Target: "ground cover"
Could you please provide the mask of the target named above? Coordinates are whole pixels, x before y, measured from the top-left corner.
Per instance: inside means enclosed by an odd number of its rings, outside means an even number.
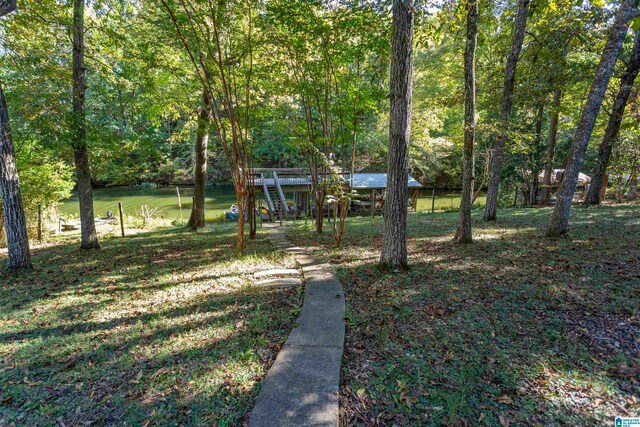
[[[411,268],[408,272],[384,272],[376,267],[381,247],[382,219],[349,218],[342,249],[335,249],[330,232],[318,237],[302,223],[288,230],[288,238],[333,263],[345,290],[348,316],[341,397],[342,421],[348,425],[612,425],[614,415],[640,415],[640,302],[640,209],[639,205],[574,208],[571,235],[555,241],[544,236],[550,209],[501,209],[497,223],[483,223],[480,210],[473,212],[476,242],[465,247],[451,241],[458,213],[412,214],[409,218],[409,248]]]
[[[246,421],[261,382],[293,325],[301,304],[301,292],[295,289],[263,290],[250,285],[253,272],[274,267],[295,268],[294,257],[273,249],[262,230],[257,240],[248,243],[246,256],[237,257],[235,249],[235,226],[219,225],[197,234],[176,228],[158,230],[123,238],[102,238],[99,251],[80,251],[76,236],[58,239],[32,249],[35,272],[0,273],[0,425],[236,425]]]

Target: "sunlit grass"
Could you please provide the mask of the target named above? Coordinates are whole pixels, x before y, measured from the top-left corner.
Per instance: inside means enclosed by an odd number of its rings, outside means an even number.
[[[294,257],[273,249],[266,239],[266,233],[260,232],[258,240],[248,243],[245,257],[236,256],[234,225],[221,225],[194,234],[181,229],[165,229],[124,238],[103,238],[100,251],[80,251],[76,237],[66,237],[33,249],[35,271],[0,275],[0,425],[74,425],[90,422],[96,425],[209,425],[213,423],[236,425],[246,420],[261,381],[292,326],[301,302],[299,290],[264,290],[250,285],[254,271],[276,267],[296,268]]]
[[[423,425],[604,425],[625,411],[633,415],[639,408],[632,397],[640,393],[637,378],[615,376],[616,367],[640,365],[640,329],[633,320],[639,315],[640,288],[636,285],[640,272],[640,229],[634,226],[640,216],[640,207],[629,205],[573,210],[570,236],[551,240],[544,235],[551,209],[516,208],[500,209],[497,222],[482,222],[482,209],[473,210],[474,244],[462,246],[452,241],[458,221],[458,212],[409,214],[408,228],[409,271],[388,273],[377,268],[383,233],[383,218],[348,218],[342,249],[337,249],[329,232],[319,236],[298,226],[289,230],[289,239],[327,259],[334,266],[345,288],[348,324],[341,396],[342,415],[344,424]]]

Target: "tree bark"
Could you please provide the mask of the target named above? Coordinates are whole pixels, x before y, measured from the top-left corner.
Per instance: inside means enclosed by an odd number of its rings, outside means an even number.
[[[187,227],[195,230],[196,229],[205,227],[205,207],[206,185],[207,157],[207,153],[209,134],[209,130],[211,119],[211,106],[210,97],[206,89],[203,89],[202,98],[202,102],[198,117],[197,133],[196,137],[195,152],[194,189],[194,202],[192,206],[191,216],[188,222]]]
[[[406,228],[408,205],[408,153],[410,138],[412,90],[413,28],[413,0],[394,0],[393,7],[391,63],[390,84],[390,120],[387,189],[386,199],[384,205],[384,233],[380,264],[392,268],[405,267],[407,262]]]
[[[7,267],[11,269],[20,268],[31,268],[31,262],[26,224],[20,189],[19,180],[11,132],[7,105],[2,86],[0,83],[0,191],[2,202],[3,220],[0,226],[4,227],[8,250],[8,258]],[[16,9],[16,0],[0,0],[0,16],[4,16]]]
[[[560,89],[554,90],[553,107],[550,119],[550,125],[548,139],[548,145],[547,156],[542,186],[540,201],[541,204],[548,204],[550,200],[551,190],[551,177],[553,170],[553,166],[555,154],[558,128],[559,118],[559,109],[562,93]]]
[[[539,153],[542,136],[542,129],[544,117],[544,104],[540,104],[537,112],[535,126],[535,135],[534,150],[531,159],[531,178],[529,194],[529,204],[533,206],[537,204],[538,199],[539,179],[538,181],[539,171],[538,167],[539,163]]]
[[[90,167],[86,139],[85,96],[86,88],[84,62],[84,0],[74,0],[73,21],[73,110],[72,124],[74,153],[79,200],[79,204],[81,227],[81,248],[86,249],[99,248],[94,218],[92,188]]]
[[[475,94],[476,90],[475,73],[475,59],[477,40],[478,0],[467,0],[467,7],[468,11],[467,18],[466,46],[464,57],[465,85],[464,143],[462,193],[459,214],[459,224],[456,236],[460,243],[472,243],[472,238],[471,210],[473,201],[475,166],[474,158],[475,130],[476,123],[475,116]]]
[[[322,234],[323,230],[323,210],[325,195],[325,189],[324,174],[321,178],[320,171],[320,167],[318,163],[318,159],[319,153],[312,150],[311,157],[311,168],[310,166],[312,185],[312,192],[314,197],[316,210],[315,215],[315,225],[316,233]],[[313,148],[315,146],[315,139],[313,136],[310,140]]]
[[[31,268],[31,263],[27,230],[20,190],[19,180],[10,126],[7,105],[2,87],[0,84],[0,189],[2,201],[2,207],[4,214],[4,222],[8,252],[8,260],[7,267],[11,269],[20,268]]]
[[[620,87],[615,100],[603,139],[599,148],[598,156],[587,195],[585,200],[585,204],[590,205],[596,205],[600,203],[600,194],[612,151],[615,144],[618,139],[624,112],[636,78],[640,69],[640,31],[636,31],[635,39],[631,59],[621,79]]]
[[[251,165],[250,172],[248,175],[248,180],[249,184],[247,187],[247,206],[249,229],[249,238],[253,240],[257,238],[257,214],[256,209],[255,186],[255,177],[253,171],[253,160],[251,160],[250,165]]]
[[[628,23],[637,13],[638,0],[624,0],[621,4],[610,29],[605,47],[603,52],[584,108],[571,146],[571,153],[567,163],[565,169],[558,193],[557,200],[547,232],[547,236],[556,237],[567,233],[572,203],[579,174],[587,147],[610,79],[612,74],[628,28]]]
[[[491,173],[487,190],[487,198],[484,217],[485,221],[491,221],[496,219],[501,173],[504,161],[504,150],[508,137],[508,126],[511,118],[515,80],[515,76],[517,64],[524,40],[527,18],[530,0],[518,0],[518,4],[511,50],[506,63],[502,98],[501,119],[501,129],[492,158]]]

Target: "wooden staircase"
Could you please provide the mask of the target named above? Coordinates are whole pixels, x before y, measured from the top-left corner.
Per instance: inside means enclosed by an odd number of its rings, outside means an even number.
[[[270,218],[273,222],[274,219],[283,220],[289,212],[290,208],[287,203],[286,199],[278,178],[277,172],[273,171],[273,184],[268,185],[263,173],[260,174],[262,179],[264,195],[268,205]]]

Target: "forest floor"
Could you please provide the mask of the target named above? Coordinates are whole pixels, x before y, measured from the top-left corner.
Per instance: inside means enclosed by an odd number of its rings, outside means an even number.
[[[246,421],[262,380],[292,328],[301,304],[301,289],[258,289],[249,285],[254,271],[276,267],[296,268],[294,257],[274,249],[261,231],[258,240],[248,243],[247,256],[237,257],[235,249],[235,226],[218,225],[196,234],[175,228],[142,233],[125,238],[102,238],[100,251],[80,251],[77,235],[32,248],[35,271],[19,273],[0,272],[0,425],[49,425],[64,426],[87,425],[237,425]]]
[[[452,241],[458,213],[412,214],[409,218],[409,254],[411,269],[407,272],[383,272],[376,267],[381,247],[382,219],[349,218],[342,249],[336,250],[329,227],[321,237],[312,232],[310,224],[299,224],[287,231],[288,239],[333,263],[344,288],[347,306],[347,328],[341,396],[342,422],[351,425],[599,425],[612,424],[614,415],[639,416],[640,408],[640,206],[624,205],[592,208],[574,207],[569,237],[553,240],[544,235],[550,209],[501,209],[496,223],[483,223],[480,210],[473,211],[475,244],[463,246]]]

